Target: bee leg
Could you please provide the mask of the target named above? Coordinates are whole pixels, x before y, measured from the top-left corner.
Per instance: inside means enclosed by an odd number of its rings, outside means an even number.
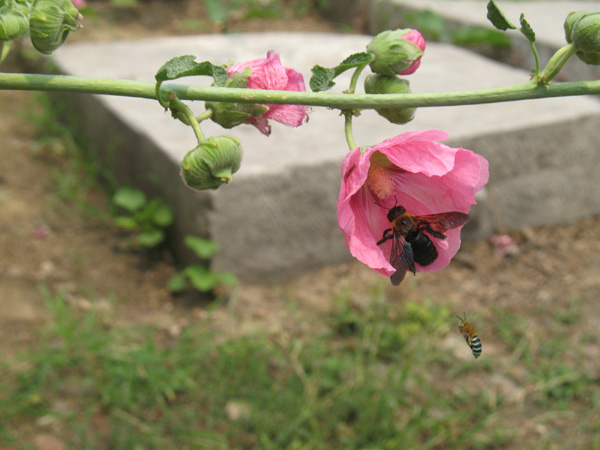
[[[377,242],[378,247],[380,245],[381,245],[393,237],[393,233],[391,227],[390,229],[386,229],[383,234],[383,238]]]

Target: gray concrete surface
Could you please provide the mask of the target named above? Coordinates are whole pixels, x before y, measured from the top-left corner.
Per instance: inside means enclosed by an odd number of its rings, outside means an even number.
[[[185,256],[181,240],[190,233],[218,240],[222,248],[212,261],[214,269],[232,271],[242,278],[259,282],[285,278],[320,265],[351,260],[336,222],[336,204],[340,182],[339,165],[347,151],[343,133],[343,120],[338,112],[314,107],[307,124],[295,129],[274,123],[272,136],[266,137],[249,125],[226,131],[211,123],[202,126],[206,135],[229,133],[241,139],[245,154],[243,163],[232,184],[211,192],[195,192],[185,187],[179,177],[179,161],[195,142],[192,131],[166,114],[158,103],[149,100],[73,94],[68,97],[80,122],[79,129],[93,150],[124,180],[162,197],[175,208],[176,222],[173,237]],[[600,167],[596,144],[599,134],[600,104],[589,98],[561,98],[487,105],[419,109],[415,120],[406,126],[391,125],[369,110],[355,120],[355,139],[358,145],[372,144],[408,130],[441,129],[451,134],[450,144],[472,149],[487,156],[491,161],[492,181],[473,212],[473,221],[466,230],[467,237],[483,237],[495,228],[556,223],[600,212],[600,199],[595,174]],[[354,35],[265,33],[261,34],[206,35],[123,42],[63,45],[53,56],[62,73],[83,76],[96,76],[153,81],[154,72],[169,58],[187,53],[215,63],[263,58],[271,48],[279,51],[284,65],[293,67],[304,74],[307,84],[312,65],[334,66],[352,52],[363,51],[371,37]],[[414,92],[445,91],[505,86],[528,80],[528,72],[509,67],[452,46],[430,43],[419,71],[409,77]],[[348,86],[349,76],[340,79],[335,89],[340,92]],[[192,106],[199,114],[204,108],[198,102]],[[209,83],[184,78],[181,83]]]

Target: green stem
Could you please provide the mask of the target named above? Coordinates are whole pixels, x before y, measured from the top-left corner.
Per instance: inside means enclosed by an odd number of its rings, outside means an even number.
[[[571,42],[560,49],[551,57],[546,66],[538,75],[538,83],[545,84],[552,80],[560,71],[564,65],[577,50],[576,46]]]
[[[270,104],[295,104],[342,109],[365,109],[448,106],[492,103],[543,98],[600,94],[600,81],[583,81],[555,83],[539,87],[536,81],[529,81],[521,84],[498,88],[449,92],[398,94],[355,94],[298,92],[286,91],[253,90],[237,88],[224,88],[169,84],[161,86],[161,93],[173,91],[180,100],[194,100]],[[52,75],[0,73],[0,90],[24,90],[66,92],[123,96],[152,99],[156,100],[155,83],[139,81]]]
[[[348,144],[350,150],[353,150],[356,146],[353,136],[352,127],[354,112],[352,109],[343,110],[345,118],[345,122],[344,127],[346,140]],[[353,74],[351,79],[349,88],[347,93],[355,95],[357,82],[360,75],[362,71],[363,71],[367,64],[365,64],[357,67]]]
[[[352,129],[352,124],[353,112],[354,111],[350,110],[343,111],[345,118],[345,125],[344,127],[345,131],[345,135],[350,151],[357,147],[356,146],[353,136]]]
[[[211,109],[207,109],[205,112],[200,115],[196,117],[196,119],[199,123],[203,121],[211,118],[213,114],[213,110]]]
[[[155,86],[155,95],[160,104],[166,109],[170,108],[169,107],[169,103],[168,101],[164,101],[161,94],[161,88],[162,82],[157,82]]]
[[[175,98],[169,102],[171,110],[175,111],[177,115],[182,114],[186,120],[181,120],[185,123],[191,126],[197,139],[198,143],[204,142],[205,138],[197,120],[190,108],[186,104]]]
[[[364,64],[357,67],[351,78],[350,84],[348,92],[352,94],[355,94],[356,90],[356,86],[360,75],[367,65],[368,64]]]
[[[531,41],[529,41],[535,60],[536,65],[534,71],[534,75],[538,75],[540,71],[540,65],[539,56],[537,50],[535,46],[535,42]]]

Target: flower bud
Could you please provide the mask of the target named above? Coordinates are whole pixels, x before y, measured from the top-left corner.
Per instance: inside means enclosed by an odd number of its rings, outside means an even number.
[[[253,117],[259,118],[269,110],[268,106],[257,104],[234,103],[222,102],[205,102],[205,108],[212,111],[211,120],[220,125],[224,128],[229,129],[244,123],[248,123],[249,119]],[[247,67],[244,71],[234,74],[228,78],[225,87],[236,88],[245,88],[251,75],[251,68]]]
[[[14,1],[5,2],[5,4],[0,7],[0,40],[6,41],[13,40],[27,33],[29,27],[28,20],[28,5],[25,3],[16,3]]]
[[[70,0],[35,0],[30,14],[29,21],[30,35],[32,43],[36,49],[42,53],[49,54],[60,46],[66,39],[70,31],[74,31],[80,27],[79,20],[81,17],[77,10],[73,5]]]
[[[399,74],[407,75],[413,73],[419,67],[421,58],[424,53],[426,44],[422,36],[418,31],[409,29],[399,29],[394,31],[388,30],[379,34],[368,44],[367,49],[368,53],[372,54],[375,58],[370,64],[371,70],[376,73],[384,75],[393,76]]]
[[[411,92],[408,81],[399,78],[395,76],[392,77],[388,76],[371,74],[365,78],[364,86],[366,94],[376,94],[409,93]],[[391,122],[397,124],[404,124],[413,120],[416,110],[414,107],[407,107],[403,108],[382,108],[375,111]]]
[[[600,65],[600,13],[571,12],[567,17],[564,24],[566,39],[568,43],[573,43],[577,49],[576,55],[584,62],[588,64],[596,65]]]
[[[232,180],[232,175],[239,170],[241,164],[242,152],[240,141],[236,138],[231,136],[220,136],[208,138],[186,154],[181,164],[181,175],[186,185],[191,188],[199,190],[216,189],[222,184],[229,184]]]

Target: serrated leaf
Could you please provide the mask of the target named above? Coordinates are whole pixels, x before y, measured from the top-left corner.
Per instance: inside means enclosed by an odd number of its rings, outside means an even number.
[[[366,52],[360,52],[351,55],[344,60],[335,68],[337,73],[339,74],[348,69],[362,65],[370,63],[374,58],[374,56]]]
[[[349,69],[370,63],[374,57],[370,54],[365,52],[362,52],[351,55],[334,68],[326,68],[318,65],[314,66],[311,70],[313,74],[311,77],[309,84],[313,92],[325,91],[332,88],[335,84],[333,81],[337,76]]]
[[[201,259],[208,259],[213,256],[216,251],[218,250],[219,246],[218,242],[210,240],[203,239],[195,236],[186,236],[184,240],[185,245],[192,249],[197,256]]]
[[[146,203],[146,197],[144,193],[140,190],[132,188],[127,187],[123,187],[118,189],[113,196],[112,200],[115,205],[124,209],[130,212],[134,212],[138,211],[143,208]]]
[[[498,7],[493,0],[490,0],[487,6],[487,17],[493,25],[500,30],[515,29],[518,28],[512,24],[504,15]]]
[[[532,43],[535,42],[535,34],[529,23],[525,20],[524,15],[525,14],[521,14],[520,18],[520,22],[521,26],[520,30],[525,37]]]
[[[335,76],[335,72],[334,69],[330,69],[317,65],[315,65],[311,70],[313,74],[311,77],[309,84],[313,92],[325,91],[332,88],[336,84],[332,81]]]
[[[195,61],[196,56],[190,55],[185,55],[173,58],[165,63],[158,71],[155,76],[156,81],[161,82],[189,76],[212,76],[217,86],[224,86],[227,80],[227,72],[223,67],[214,65],[207,61],[199,63]]]
[[[184,271],[190,282],[194,288],[202,292],[207,292],[211,290],[215,287],[217,281],[215,277],[208,268],[198,265],[194,264],[186,267]]]
[[[164,233],[160,229],[150,230],[145,232],[139,233],[136,237],[137,242],[144,247],[148,248],[152,248],[157,246],[164,241]]]

